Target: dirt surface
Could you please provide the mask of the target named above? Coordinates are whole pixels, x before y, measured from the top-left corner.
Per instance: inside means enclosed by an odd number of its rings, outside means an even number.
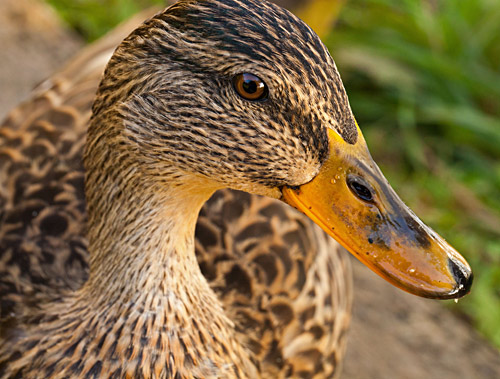
[[[436,301],[421,299],[403,292],[386,283],[363,266],[353,260],[355,297],[352,324],[347,354],[344,365],[344,378],[400,378],[409,379],[434,378],[438,379],[459,378],[500,378],[500,354],[483,340],[462,320],[458,318]],[[0,119],[13,106],[28,96],[30,89],[53,72],[83,44],[63,29],[54,14],[36,0],[0,0],[0,89]]]
[[[81,41],[62,28],[60,23],[53,11],[39,0],[0,0],[0,119],[3,119],[6,113],[29,94],[34,85],[48,76],[63,62],[74,54],[81,47]]]
[[[354,282],[354,300],[353,319],[344,367],[343,377],[360,379],[371,378],[439,379],[474,378],[500,378],[500,354],[485,341],[465,322],[457,317],[437,301],[419,298],[404,292],[390,285],[359,263],[353,260]]]

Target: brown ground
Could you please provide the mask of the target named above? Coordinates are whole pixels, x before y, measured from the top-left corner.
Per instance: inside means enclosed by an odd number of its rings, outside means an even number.
[[[81,47],[82,43],[62,28],[54,12],[46,6],[42,6],[40,0],[0,0],[0,119],[3,119],[6,113],[28,95],[33,87],[52,73],[63,62],[69,58]]]
[[[420,299],[392,287],[360,264],[353,261],[355,295],[353,319],[343,377],[364,379],[391,378],[413,379],[430,378],[442,379],[455,378],[500,378],[500,354],[483,340],[462,320],[456,317],[436,301]],[[83,44],[62,29],[56,17],[36,0],[0,0],[0,119],[17,103],[28,95],[31,88],[50,74]]]

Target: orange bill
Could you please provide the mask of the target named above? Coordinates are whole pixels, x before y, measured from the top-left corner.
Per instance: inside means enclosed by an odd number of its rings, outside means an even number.
[[[413,294],[429,298],[446,299],[462,297],[469,292],[473,277],[470,267],[464,258],[443,239],[421,221],[398,197],[372,159],[361,133],[358,128],[359,135],[355,145],[347,144],[334,130],[329,130],[329,157],[313,180],[301,186],[284,188],[282,200],[304,213],[368,267],[394,285]]]

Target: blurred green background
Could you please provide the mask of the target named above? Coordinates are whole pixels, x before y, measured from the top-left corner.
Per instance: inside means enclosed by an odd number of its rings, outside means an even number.
[[[471,262],[475,275],[475,281],[471,294],[459,302],[457,309],[485,336],[500,349],[500,0],[349,0],[341,2],[332,0],[290,0],[298,13],[317,30],[331,51],[344,81],[354,113],[364,132],[373,156],[400,195],[421,217],[454,245]],[[160,0],[48,0],[68,24],[89,41],[96,39],[119,22],[147,6],[166,3]]]

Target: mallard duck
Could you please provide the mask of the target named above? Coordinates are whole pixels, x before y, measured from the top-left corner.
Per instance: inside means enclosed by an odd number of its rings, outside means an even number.
[[[40,88],[33,99],[12,112],[0,131],[0,185],[1,195],[0,262],[1,308],[0,377],[130,377],[227,378],[330,377],[338,374],[350,306],[350,279],[347,259],[334,241],[284,203],[297,208],[375,272],[403,290],[429,298],[458,298],[469,291],[473,276],[466,261],[401,202],[372,160],[353,114],[333,60],[317,36],[299,19],[275,5],[255,0],[182,0],[144,22],[120,44],[109,61],[90,112],[89,94],[94,90],[110,39],[85,53]]]

